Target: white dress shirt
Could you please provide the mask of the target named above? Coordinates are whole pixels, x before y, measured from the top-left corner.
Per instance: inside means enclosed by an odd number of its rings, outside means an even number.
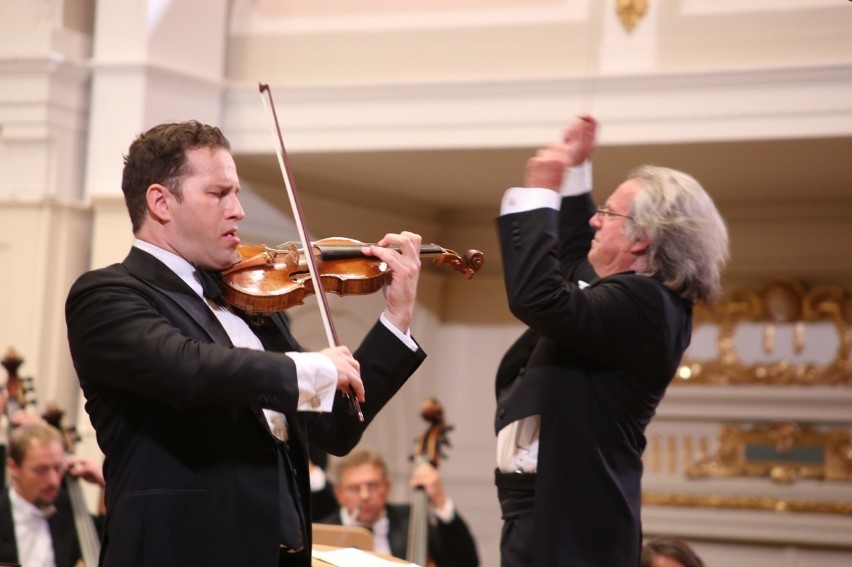
[[[56,567],[52,538],[48,523],[48,516],[55,510],[45,511],[33,505],[18,494],[14,487],[9,487],[9,491],[18,555],[18,561],[22,566],[31,567]]]

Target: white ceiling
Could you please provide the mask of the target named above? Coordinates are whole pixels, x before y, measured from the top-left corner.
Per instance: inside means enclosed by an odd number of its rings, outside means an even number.
[[[836,200],[838,207],[846,207],[852,221],[852,137],[841,138],[654,145],[615,146],[599,148],[594,157],[594,177],[597,197],[604,198],[624,179],[629,170],[638,165],[652,163],[686,171],[699,180],[722,208],[750,203],[766,205],[812,201]],[[447,211],[494,212],[504,189],[521,181],[525,160],[533,154],[534,148],[417,151],[378,151],[292,154],[288,156],[294,178],[300,192],[331,196],[342,203],[351,202],[373,204],[390,210],[411,211],[413,206],[425,215],[439,215]],[[237,155],[240,177],[255,182],[269,202],[286,206],[278,163],[273,155]]]

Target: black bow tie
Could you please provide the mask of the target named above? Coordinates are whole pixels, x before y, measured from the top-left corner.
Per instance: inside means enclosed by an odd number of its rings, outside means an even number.
[[[195,274],[202,286],[202,290],[204,297],[213,301],[221,305],[225,305],[220,286],[222,278],[221,274],[218,272],[212,272],[198,268],[196,268]]]

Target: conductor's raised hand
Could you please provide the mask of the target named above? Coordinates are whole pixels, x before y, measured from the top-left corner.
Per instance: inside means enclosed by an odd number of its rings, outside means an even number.
[[[591,115],[580,115],[574,119],[564,132],[563,141],[565,149],[567,161],[567,165],[571,167],[579,165],[591,157],[596,145],[597,122]]]
[[[386,305],[384,314],[388,321],[403,333],[408,332],[412,321],[416,297],[418,279],[421,267],[420,252],[422,239],[420,235],[405,231],[399,234],[389,233],[375,244],[363,247],[363,253],[378,258],[386,264],[390,273],[389,282],[384,289]]]
[[[566,167],[570,166],[568,149],[566,144],[552,144],[544,148],[538,149],[536,155],[527,160],[525,174],[525,186],[532,188],[544,188],[558,191],[561,186]]]
[[[535,156],[527,161],[524,180],[526,187],[544,188],[556,191],[560,189],[567,168],[577,166],[589,159],[596,146],[597,121],[589,115],[580,115],[565,130],[562,143],[551,144],[538,150]]]
[[[320,353],[328,357],[334,364],[337,369],[337,388],[346,394],[350,393],[350,388],[355,394],[357,400],[363,403],[365,400],[365,389],[360,374],[360,364],[354,357],[348,347],[344,346],[336,346],[323,349]]]

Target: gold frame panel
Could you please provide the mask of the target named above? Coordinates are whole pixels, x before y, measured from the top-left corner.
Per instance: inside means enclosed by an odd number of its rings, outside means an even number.
[[[849,323],[852,319],[852,298],[842,287],[834,285],[817,285],[808,290],[801,282],[788,278],[779,278],[767,284],[760,290],[742,289],[731,294],[730,299],[708,307],[696,305],[694,321],[695,327],[707,322],[716,323],[719,329],[716,341],[718,353],[716,359],[697,361],[684,356],[672,385],[701,384],[740,385],[852,385],[852,336]],[[808,364],[794,364],[784,359],[755,365],[744,365],[738,357],[734,337],[739,324],[745,322],[762,322],[767,326],[764,341],[772,341],[774,325],[782,323],[794,323],[796,330],[796,349],[800,348],[805,324],[830,320],[838,336],[838,346],[834,359],[824,365]]]
[[[651,492],[643,493],[642,501],[644,505],[660,506],[703,508],[769,511],[773,512],[821,514],[852,516],[852,502],[832,502],[812,500],[793,500],[753,496],[729,496],[694,494],[671,494]]]
[[[811,426],[801,426],[790,422],[754,426],[748,430],[741,427],[729,425],[722,426],[719,436],[719,446],[716,455],[698,460],[686,466],[685,474],[688,479],[722,478],[765,478],[780,484],[791,484],[800,479],[810,479],[822,481],[852,482],[852,446],[849,432],[841,429],[817,430]],[[780,512],[827,514],[852,516],[852,501],[838,501],[802,500],[754,495],[685,494],[656,492],[643,492],[643,503],[647,505],[720,509],[741,509]],[[750,448],[758,448],[758,453],[767,454],[767,446],[775,458],[756,458]],[[803,455],[820,455],[820,460],[797,458]]]
[[[716,455],[689,464],[686,468],[686,477],[693,479],[718,477],[764,477],[781,484],[790,484],[799,479],[809,479],[847,482],[852,481],[852,449],[849,432],[841,429],[830,429],[822,432],[811,426],[801,426],[789,422],[754,426],[751,430],[732,425],[722,425],[719,437],[719,447]]]

